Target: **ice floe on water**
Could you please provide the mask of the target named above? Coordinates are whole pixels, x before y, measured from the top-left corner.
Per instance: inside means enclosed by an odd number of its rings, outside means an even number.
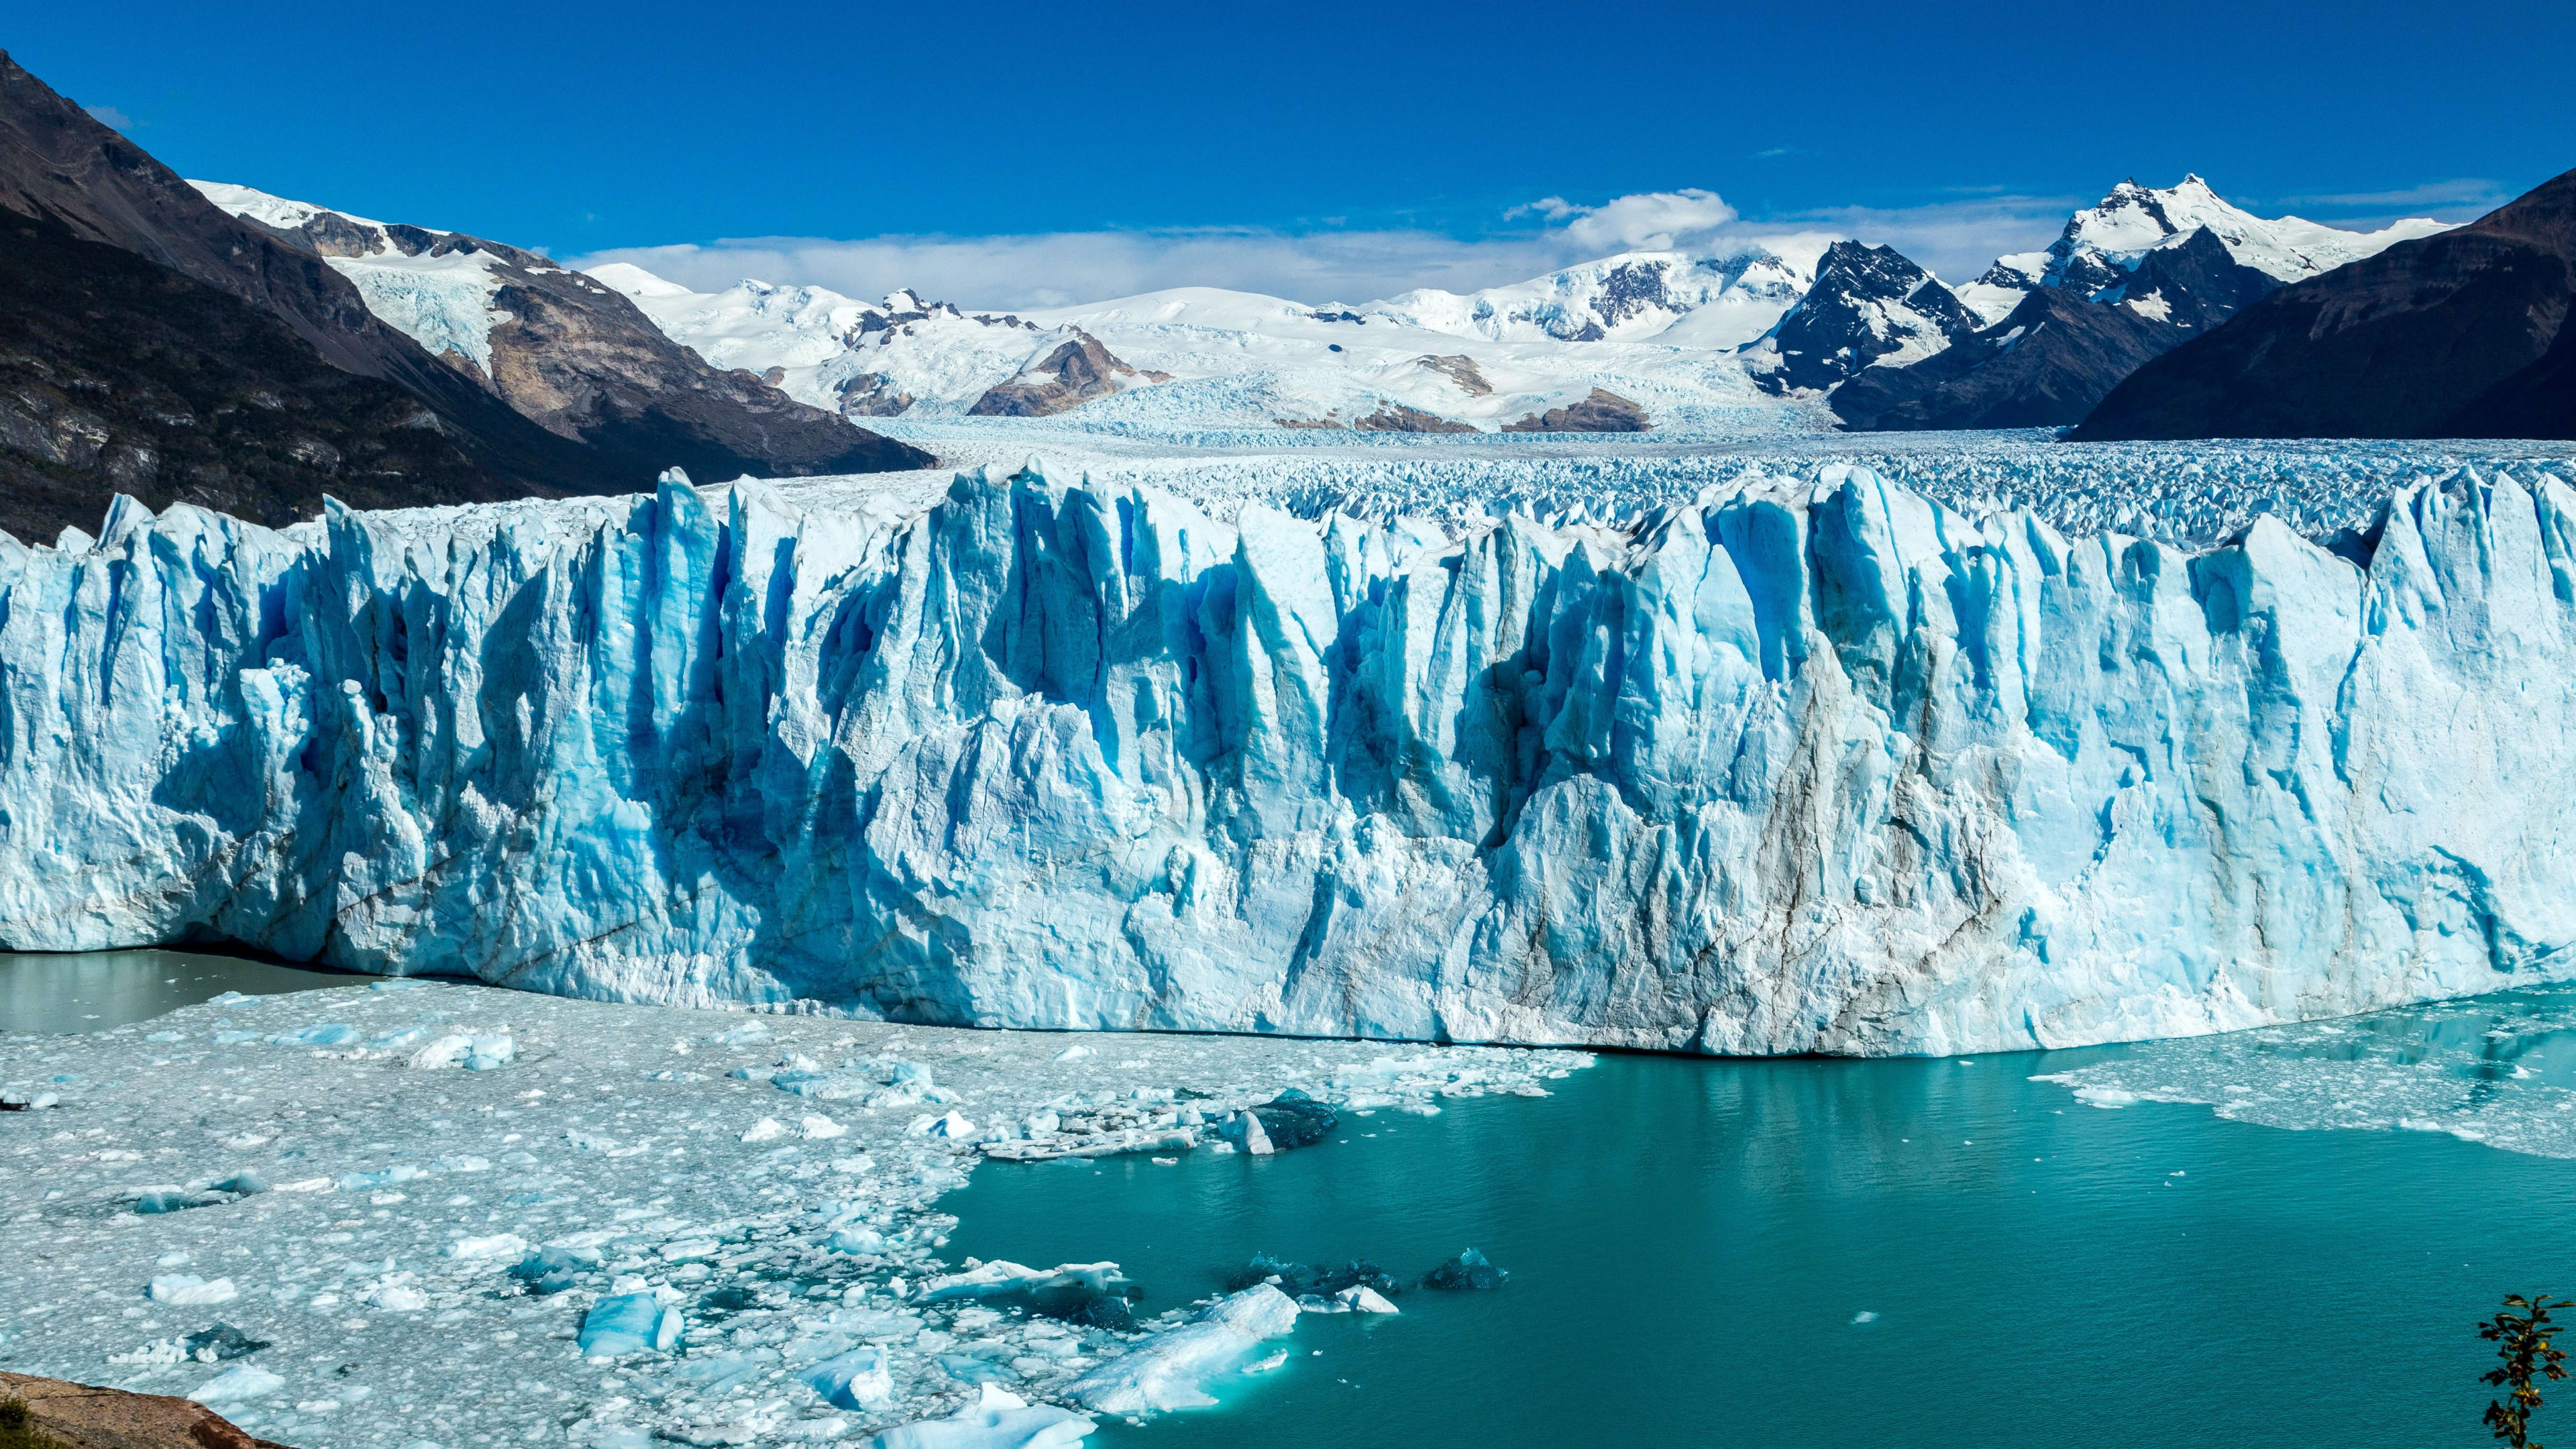
[[[2515,1152],[2576,1159],[2576,990],[2547,987],[2343,1019],[2126,1047],[2108,1060],[2032,1079],[2064,1085],[2080,1104],[2114,1111],[2146,1102],[2208,1105],[2221,1117],[2281,1128],[2435,1131]]]
[[[1225,1150],[1224,1122],[1266,1123],[1278,1140],[1323,1146],[1347,1112],[1431,1111],[1455,1097],[1535,1092],[1591,1060],[1582,1053],[1225,1037],[1156,1037],[1074,1052],[1057,1036],[610,1004],[457,984],[383,983],[268,997],[232,996],[94,1036],[0,1038],[0,1202],[12,1251],[0,1257],[0,1367],[200,1399],[265,1438],[313,1449],[454,1449],[503,1442],[613,1449],[845,1441],[897,1448],[1073,1445],[1100,1415],[1208,1404],[1308,1311],[1389,1312],[1375,1281],[1257,1282],[1210,1303],[1168,1302],[1109,1262],[1031,1266],[940,1257],[953,1219],[935,1206],[983,1158],[1067,1158]]]

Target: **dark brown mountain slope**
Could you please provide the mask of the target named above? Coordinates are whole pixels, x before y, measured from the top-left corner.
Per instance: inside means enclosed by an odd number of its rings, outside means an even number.
[[[2576,172],[2571,170],[2467,227],[2399,245],[2268,296],[2207,335],[2150,362],[2111,392],[2071,436],[2085,440],[2223,437],[2576,437],[2576,348],[2566,325],[2576,273]]]

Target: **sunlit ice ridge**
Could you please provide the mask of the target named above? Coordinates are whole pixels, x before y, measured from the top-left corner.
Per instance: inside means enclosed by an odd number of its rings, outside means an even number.
[[[927,478],[695,486],[673,475],[653,495],[359,514],[273,532],[191,507],[115,507],[100,536],[0,555],[0,946],[66,951],[212,939],[379,973],[450,973],[560,994],[993,1026],[1258,1032],[1743,1053],[1952,1053],[2211,1032],[2563,978],[2576,920],[2567,820],[2576,786],[2576,499],[2553,466],[2428,470],[2387,487],[2362,526],[2315,538],[2264,512],[2211,547],[2060,529],[2038,510],[1939,501],[1856,463],[1751,471],[1627,516],[1367,517],[1069,474],[1036,463]]]

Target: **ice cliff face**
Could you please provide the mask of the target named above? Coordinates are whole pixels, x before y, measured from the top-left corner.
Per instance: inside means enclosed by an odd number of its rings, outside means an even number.
[[[1633,537],[1504,520],[1463,537],[1248,508],[1227,528],[1167,495],[968,474],[928,511],[792,505],[766,488],[370,515],[279,534],[195,510],[119,508],[95,547],[0,557],[0,944],[67,950],[218,936],[376,971],[456,972],[549,992],[651,1001],[810,1001],[870,1014],[995,1025],[1209,1029],[1590,1043],[1723,1052],[1950,1052],[2206,1031],[2562,976],[2576,929],[2576,493],[2463,474],[2398,496],[2365,569],[2262,519],[2237,544],[2197,556],[2116,536],[2071,541],[2022,513],[1967,520],[1855,468],[1711,496]]]

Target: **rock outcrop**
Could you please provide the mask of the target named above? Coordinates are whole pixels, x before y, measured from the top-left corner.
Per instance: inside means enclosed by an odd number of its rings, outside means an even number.
[[[1018,374],[984,392],[968,411],[972,415],[1036,417],[1054,415],[1136,385],[1169,380],[1166,373],[1140,371],[1125,364],[1086,332],[1077,335],[1026,365]]]
[[[1617,433],[1650,431],[1653,422],[1638,403],[1596,387],[1583,399],[1571,404],[1528,415],[1500,427],[1503,432],[1576,432]]]
[[[256,1438],[205,1406],[184,1398],[137,1393],[29,1375],[0,1372],[0,1401],[14,1400],[25,1405],[30,1429],[71,1449],[284,1449],[266,1440]]]

